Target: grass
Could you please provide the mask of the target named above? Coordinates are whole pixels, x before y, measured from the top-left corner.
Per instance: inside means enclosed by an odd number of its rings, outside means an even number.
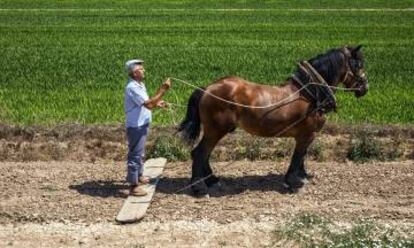
[[[303,213],[293,218],[281,228],[277,228],[274,233],[274,240],[275,246],[284,246],[280,244],[288,244],[288,246],[309,247],[351,247],[413,247],[414,243],[414,239],[408,239],[400,236],[397,230],[387,226],[381,225],[369,219],[362,219],[348,224],[344,226],[334,222],[326,218],[310,213]],[[293,242],[298,245],[292,245]]]
[[[35,124],[47,125],[61,123],[120,123],[124,121],[123,104],[123,90],[126,80],[123,64],[129,58],[143,58],[146,62],[146,81],[150,94],[154,93],[160,83],[168,76],[179,78],[197,85],[206,85],[215,79],[227,75],[237,75],[253,81],[275,85],[287,78],[294,69],[296,61],[310,58],[331,48],[349,44],[364,44],[370,87],[368,95],[358,100],[349,94],[339,93],[339,114],[329,114],[330,121],[350,123],[414,123],[414,88],[411,70],[414,59],[414,50],[412,46],[414,38],[414,11],[392,10],[380,10],[384,8],[400,9],[412,7],[412,1],[401,1],[394,3],[387,1],[277,1],[158,1],[71,1],[0,1],[0,45],[1,49],[0,74],[0,122],[28,125]],[[180,121],[186,108],[174,107],[171,111],[154,111],[154,120],[156,124],[168,125]],[[173,80],[173,88],[165,98],[170,102],[185,106],[192,89],[188,87]],[[331,11],[307,11],[302,8],[339,9]],[[360,10],[340,11],[344,8]]]
[[[207,0],[191,1],[193,0],[173,0],[169,1],[161,0],[147,1],[118,0],[120,1],[104,0],[90,0],[86,1],[74,0],[63,0],[59,1],[49,0],[37,0],[28,2],[24,0],[1,0],[2,8],[20,8],[24,9],[39,8],[118,8],[122,9],[137,8],[146,9],[150,8],[155,9],[181,9],[185,8],[200,9],[205,8],[220,9],[239,8],[264,9],[275,8],[279,9],[300,8],[319,8],[323,9],[328,8],[390,8],[408,8],[412,7],[412,1],[408,0],[399,0],[397,4],[384,0],[377,0],[365,1],[351,0],[345,2],[341,0],[322,0],[316,1],[298,0],[294,1],[284,0],[251,1]]]
[[[403,155],[403,152],[401,148],[401,144],[402,138],[400,134],[393,136],[392,140],[387,143],[382,142],[378,139],[375,138],[375,133],[367,128],[363,128],[350,136],[349,141],[349,145],[347,153],[347,159],[357,162],[366,162],[372,160],[388,161],[392,161],[397,159]]]
[[[169,161],[186,161],[190,159],[190,151],[189,147],[185,146],[177,137],[173,136],[168,136],[168,134],[164,134],[157,137],[154,142],[150,145],[147,153],[147,157],[150,158],[164,157]]]

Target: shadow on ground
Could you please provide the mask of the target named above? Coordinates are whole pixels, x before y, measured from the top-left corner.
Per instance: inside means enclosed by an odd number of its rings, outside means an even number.
[[[80,194],[93,196],[96,197],[100,197],[104,198],[111,197],[118,197],[123,198],[127,197],[128,185],[124,181],[108,180],[97,180],[93,181],[89,181],[79,184],[69,185],[69,189],[78,191]]]
[[[209,195],[212,197],[220,197],[230,195],[235,195],[240,194],[246,191],[274,191],[283,194],[296,193],[284,185],[284,175],[280,174],[269,174],[265,176],[224,177],[220,177],[220,182],[209,189]],[[118,197],[125,198],[127,195],[128,185],[122,181],[112,181],[99,180],[95,181],[88,181],[81,184],[71,185],[69,187],[70,189],[78,191],[80,194],[84,194],[96,197]],[[192,195],[192,192],[189,186],[190,181],[189,178],[174,178],[162,177],[157,186],[157,192],[168,194],[179,194]]]
[[[284,175],[280,174],[269,174],[265,176],[254,176],[232,177],[220,177],[219,183],[209,188],[209,195],[212,197],[218,197],[241,194],[246,191],[275,191],[283,194],[295,192],[288,188],[284,184]],[[156,191],[167,194],[182,194],[193,195],[189,186],[190,181],[189,178],[161,178]]]

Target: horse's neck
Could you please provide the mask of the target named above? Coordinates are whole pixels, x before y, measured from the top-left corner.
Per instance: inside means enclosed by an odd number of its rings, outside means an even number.
[[[340,52],[336,51],[335,51],[323,57],[319,60],[315,61],[312,65],[315,69],[324,79],[327,83],[328,85],[333,86],[337,86],[344,77],[345,75],[346,70],[344,70],[345,61],[344,61],[342,56]]]

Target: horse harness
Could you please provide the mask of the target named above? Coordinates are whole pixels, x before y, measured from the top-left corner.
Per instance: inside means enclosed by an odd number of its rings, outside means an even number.
[[[303,62],[298,63],[299,69],[303,71],[310,79],[310,82],[307,83],[307,85],[295,74],[292,75],[292,79],[302,87],[305,91],[305,96],[313,103],[315,108],[319,110],[317,112],[326,113],[333,111],[337,112],[336,111],[336,98],[332,90],[328,84],[318,72],[314,69],[310,63],[306,61],[301,61]]]
[[[308,61],[303,61],[297,64],[299,68],[298,72],[292,75],[292,79],[298,84],[305,90],[304,94],[315,106],[318,111],[323,113],[327,113],[332,111],[336,111],[336,98],[333,91],[328,84],[324,79],[313,67]],[[345,47],[339,50],[346,58],[348,58],[346,74],[345,75],[341,82],[346,82],[347,78],[352,78],[354,82],[349,88],[354,88],[355,84],[358,84],[365,75],[360,75],[357,73],[359,65],[357,60],[352,58],[352,54],[347,47]],[[309,82],[304,83],[297,74],[301,71],[302,71],[308,79],[304,80]],[[335,69],[337,67],[337,63],[335,59],[329,59],[329,61]]]

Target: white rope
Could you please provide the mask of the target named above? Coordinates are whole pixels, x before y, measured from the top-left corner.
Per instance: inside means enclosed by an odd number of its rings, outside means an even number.
[[[183,108],[187,108],[188,106],[187,105],[183,105],[170,102],[166,102],[169,104],[167,105],[170,105]]]
[[[285,98],[277,102],[264,106],[258,106],[241,104],[236,102],[230,101],[215,95],[197,86],[180,79],[172,77],[169,77],[172,79],[180,82],[194,88],[199,90],[217,99],[227,103],[230,104],[241,107],[247,108],[258,109],[262,109],[274,107],[279,105],[283,103],[293,96],[296,95],[302,90],[310,85],[317,85],[331,88],[331,89],[347,91],[357,90],[359,88],[347,88],[332,86],[330,86],[318,83],[310,82],[306,84],[292,94]]]

